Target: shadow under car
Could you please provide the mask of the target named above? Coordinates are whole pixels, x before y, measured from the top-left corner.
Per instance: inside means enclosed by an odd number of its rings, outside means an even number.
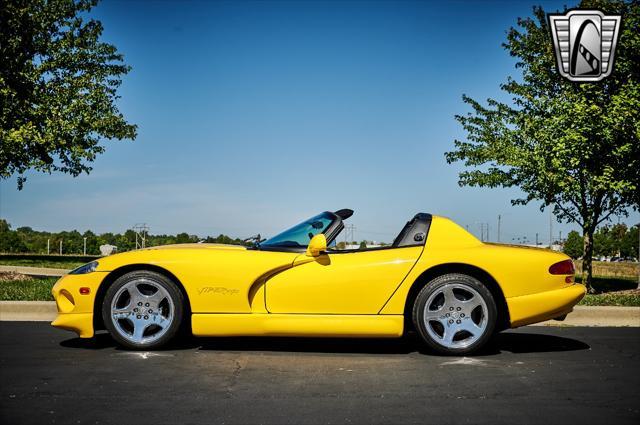
[[[424,354],[434,354],[420,343],[416,336],[411,333],[404,337],[397,339],[345,338],[266,337],[199,337],[184,336],[165,346],[161,351],[192,350],[266,352],[362,354],[407,354],[416,352]],[[542,333],[517,332],[504,331],[495,335],[487,345],[472,356],[486,356],[497,355],[503,352],[520,353],[557,352],[587,350],[591,347],[587,343],[570,338]],[[92,339],[73,338],[62,341],[60,345],[66,348],[97,350],[111,348],[122,350],[107,333],[97,333]]]

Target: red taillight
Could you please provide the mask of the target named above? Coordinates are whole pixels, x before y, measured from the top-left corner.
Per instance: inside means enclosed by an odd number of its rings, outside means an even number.
[[[549,267],[549,273],[555,275],[573,275],[575,272],[575,268],[572,260],[568,259],[554,264]]]
[[[90,294],[90,288],[86,287],[80,287],[79,289],[79,293],[82,295],[86,295]]]

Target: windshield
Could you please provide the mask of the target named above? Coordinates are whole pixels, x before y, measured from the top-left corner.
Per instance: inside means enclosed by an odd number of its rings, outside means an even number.
[[[307,247],[310,240],[316,235],[325,231],[335,219],[334,215],[328,212],[324,212],[305,221],[261,243],[260,246],[298,247]]]

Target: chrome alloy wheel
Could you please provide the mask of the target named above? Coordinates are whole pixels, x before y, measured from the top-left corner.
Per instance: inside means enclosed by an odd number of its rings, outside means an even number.
[[[175,315],[175,306],[167,290],[153,280],[142,278],[131,281],[122,286],[112,299],[110,310],[110,316],[116,330],[121,336],[130,341],[139,344],[150,344],[161,338],[171,326]]]
[[[426,331],[435,342],[449,349],[458,349],[468,347],[480,338],[486,332],[488,323],[488,307],[481,295],[472,287],[462,284],[451,283],[443,286],[430,295],[424,307],[424,323]]]

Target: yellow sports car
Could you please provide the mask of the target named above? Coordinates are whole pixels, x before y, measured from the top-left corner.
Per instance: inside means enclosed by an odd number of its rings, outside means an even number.
[[[574,282],[574,265],[566,255],[548,250],[484,243],[447,218],[420,213],[408,221],[390,246],[338,251],[335,241],[353,211],[345,209],[334,212],[323,212],[267,240],[255,239],[253,247],[210,244],[190,244],[154,247],[105,257],[75,269],[56,283],[53,290],[59,313],[52,326],[74,331],[82,338],[91,338],[97,329],[106,329],[119,344],[130,349],[155,349],[166,343],[182,329],[200,336],[400,337],[408,330],[414,329],[424,342],[437,352],[445,354],[468,354],[482,347],[494,332],[555,318],[562,320],[585,294],[585,287]]]

